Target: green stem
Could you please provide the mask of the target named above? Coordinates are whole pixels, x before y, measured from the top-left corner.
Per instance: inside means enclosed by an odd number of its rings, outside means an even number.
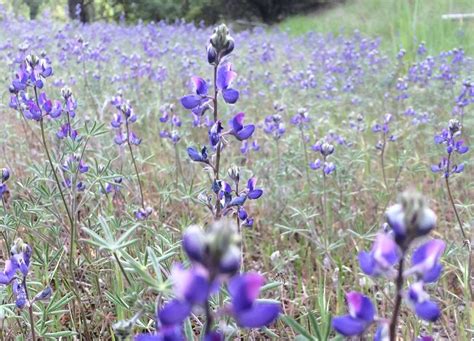
[[[135,157],[132,146],[131,145],[129,137],[130,129],[129,130],[128,120],[126,124],[127,136],[127,143],[130,153],[132,161],[136,175],[139,187],[139,189],[141,200],[141,205],[143,209],[145,208],[144,201],[144,195],[139,172]]]

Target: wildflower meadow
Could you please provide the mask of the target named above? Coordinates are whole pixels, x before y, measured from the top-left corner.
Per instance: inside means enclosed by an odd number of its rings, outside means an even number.
[[[355,31],[336,33],[312,32],[294,35],[277,27],[258,27],[242,30],[223,23],[213,26],[184,22],[61,22],[44,16],[30,21],[11,15],[4,8],[0,14],[1,123],[0,144],[0,340],[343,340],[471,340],[474,336],[472,229],[474,221],[474,167],[471,146],[474,141],[474,58],[461,46],[439,52],[420,40],[412,52],[400,45],[395,52],[382,47],[382,39]]]

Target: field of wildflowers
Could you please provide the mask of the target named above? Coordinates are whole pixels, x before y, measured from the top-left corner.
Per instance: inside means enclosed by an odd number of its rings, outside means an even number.
[[[355,32],[344,36],[316,33],[293,37],[276,29],[232,32],[224,25],[212,28],[187,23],[89,24],[19,20],[1,12],[0,31],[3,84],[1,108],[0,244],[3,270],[0,274],[0,340],[235,340],[325,340],[346,338],[384,340],[469,340],[473,334],[471,226],[474,220],[474,182],[471,151],[474,104],[474,59],[459,48],[432,55],[429,44],[420,43],[411,60],[402,48],[393,56],[380,48],[381,40]]]

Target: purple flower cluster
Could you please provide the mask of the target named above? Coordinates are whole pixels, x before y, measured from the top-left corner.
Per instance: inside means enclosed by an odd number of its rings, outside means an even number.
[[[448,128],[444,128],[439,135],[435,135],[434,140],[435,144],[445,144],[447,156],[443,157],[439,163],[431,166],[431,170],[435,173],[443,173],[444,177],[449,178],[452,174],[462,173],[464,169],[464,163],[455,164],[453,159],[454,153],[460,154],[464,154],[469,151],[469,147],[465,145],[464,140],[460,139],[462,132],[462,124],[456,119],[451,119],[448,124]]]
[[[87,185],[82,181],[78,181],[78,175],[87,173],[89,170],[89,166],[85,164],[84,160],[79,157],[81,156],[75,155],[70,155],[65,161],[61,168],[63,172],[63,179],[64,177],[63,185],[68,188],[70,188],[73,186],[73,182],[75,182],[76,189],[79,191],[84,191]]]
[[[168,130],[166,127],[160,130],[159,136],[164,139],[170,139],[173,144],[176,144],[181,139],[181,135],[180,135],[178,130],[182,125],[181,119],[179,117],[175,112],[175,108],[174,104],[165,104],[160,108],[161,116],[159,119],[160,123],[164,126],[168,124],[169,128]]]
[[[123,95],[119,93],[111,100],[111,104],[116,107],[117,111],[114,116],[111,122],[112,128],[116,130],[116,136],[114,141],[117,145],[121,145],[127,143],[133,145],[140,145],[141,141],[137,136],[131,129],[131,125],[137,121],[137,117],[129,101],[124,99]]]
[[[348,315],[335,317],[332,322],[333,328],[339,333],[345,336],[362,335],[376,320],[381,321],[374,340],[385,340],[389,333],[396,333],[396,326],[401,302],[404,300],[420,319],[432,322],[437,320],[441,313],[437,304],[431,300],[429,295],[425,290],[425,284],[437,281],[441,275],[442,267],[440,260],[445,248],[445,243],[438,239],[432,239],[425,242],[413,251],[411,259],[411,267],[405,270],[404,265],[405,259],[410,248],[414,241],[429,234],[436,224],[436,214],[427,207],[422,196],[417,193],[405,192],[401,197],[400,202],[387,209],[386,219],[391,230],[387,232],[383,231],[378,234],[370,251],[363,251],[359,253],[359,263],[362,270],[365,274],[374,277],[396,278],[397,289],[395,308],[389,327],[385,319],[376,318],[375,309],[369,298],[357,292],[347,293]],[[403,282],[409,278],[413,279],[407,289],[403,291]],[[396,339],[393,334],[389,339]],[[394,268],[398,263],[398,269]]]
[[[182,325],[186,318],[194,311],[205,311],[207,320],[204,335],[205,340],[224,340],[224,333],[216,329],[214,325],[217,318],[221,318],[225,315],[232,316],[240,328],[258,328],[269,325],[277,318],[280,312],[280,303],[263,301],[258,299],[260,289],[266,280],[258,273],[250,273],[238,274],[241,258],[239,243],[239,236],[233,223],[224,219],[214,223],[207,232],[197,225],[189,227],[183,237],[183,247],[191,263],[191,268],[185,269],[182,265],[178,264],[173,267],[171,275],[174,289],[175,298],[167,302],[157,313],[157,321],[159,325],[159,331],[154,334],[141,334],[136,336],[136,340],[184,340],[182,333]],[[230,297],[230,304],[213,311],[211,304],[211,297],[218,292],[226,284]]]
[[[376,145],[376,149],[381,150],[385,149],[386,143],[395,141],[397,138],[397,136],[393,134],[390,134],[390,127],[389,125],[392,120],[392,115],[388,113],[384,115],[384,118],[382,123],[375,123],[372,127],[372,132],[377,133],[381,135],[381,140],[378,141]]]
[[[1,169],[0,178],[0,199],[4,200],[3,199],[3,195],[8,192],[8,187],[6,183],[7,181],[10,177],[10,172],[8,168],[3,168]]]
[[[314,170],[322,169],[324,175],[328,175],[335,171],[336,167],[334,163],[327,161],[327,157],[334,153],[335,148],[332,144],[327,141],[329,140],[324,138],[317,141],[312,147],[313,151],[318,152],[322,155],[322,160],[319,158],[309,164],[310,168]]]
[[[5,266],[2,272],[0,272],[0,284],[5,285],[11,284],[13,293],[15,297],[15,303],[18,309],[22,309],[30,305],[35,301],[48,299],[51,295],[52,291],[50,287],[47,287],[36,295],[31,302],[29,301],[26,283],[27,277],[29,273],[32,253],[31,247],[20,238],[15,240],[10,252],[11,257],[5,262]]]

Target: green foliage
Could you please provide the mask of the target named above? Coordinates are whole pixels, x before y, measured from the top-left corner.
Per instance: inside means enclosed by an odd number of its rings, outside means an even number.
[[[381,36],[384,49],[391,49],[394,54],[402,47],[407,51],[409,59],[413,57],[420,42],[425,41],[430,48],[437,52],[461,46],[469,53],[474,52],[474,42],[470,39],[474,34],[474,20],[442,20],[441,15],[451,13],[474,13],[474,2],[470,0],[438,0],[426,1],[420,0],[410,1],[388,0],[365,0],[363,1],[349,1],[345,4],[323,11],[293,16],[284,21],[281,25],[282,29],[287,30],[293,34],[297,35],[312,31],[337,33],[344,32],[349,34],[355,30],[374,36]]]

